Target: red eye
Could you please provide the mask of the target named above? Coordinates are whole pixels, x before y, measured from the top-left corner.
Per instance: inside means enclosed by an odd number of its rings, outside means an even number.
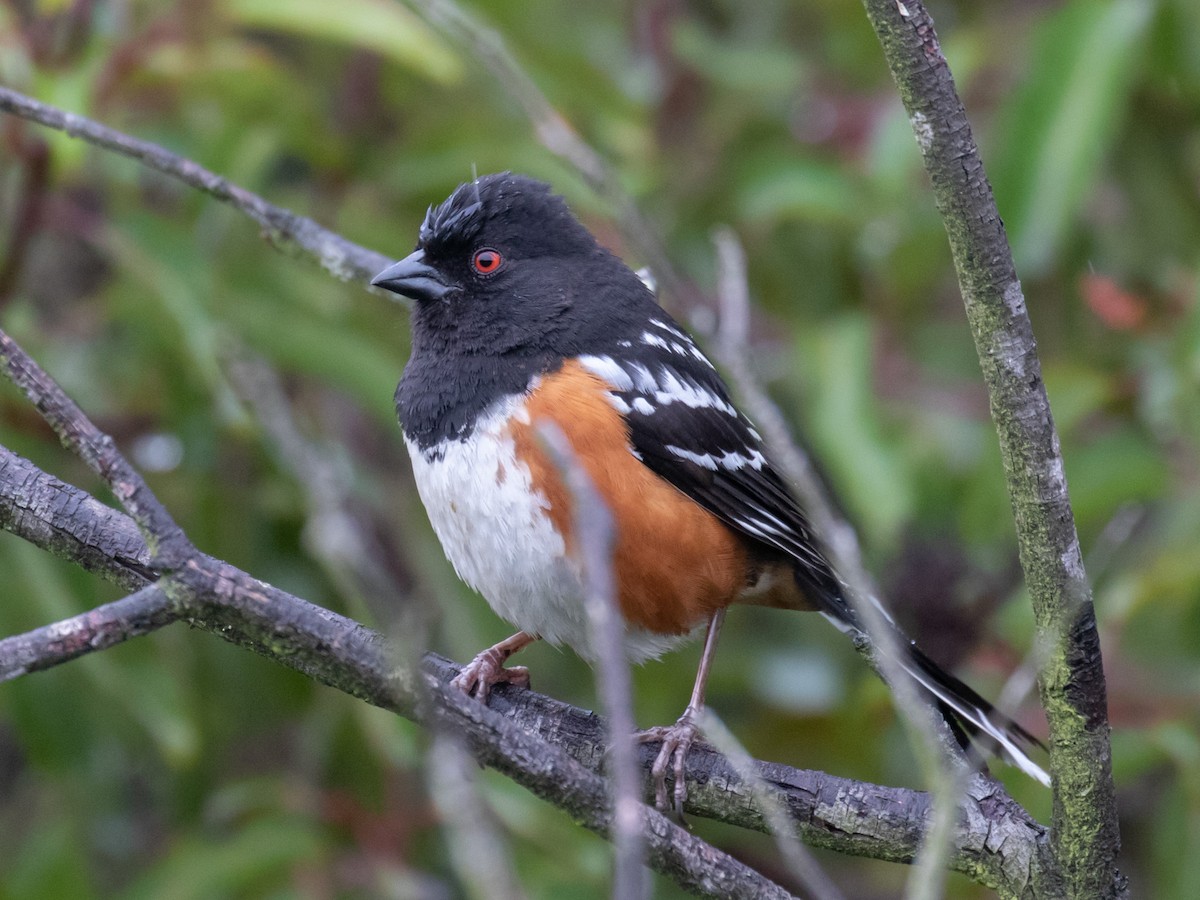
[[[490,248],[485,248],[476,251],[472,258],[472,266],[477,273],[483,275],[491,275],[498,271],[504,263],[504,257],[497,251]]]

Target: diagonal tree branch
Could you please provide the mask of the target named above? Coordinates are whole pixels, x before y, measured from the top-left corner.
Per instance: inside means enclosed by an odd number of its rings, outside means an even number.
[[[84,492],[44,473],[30,462],[0,445],[0,527],[59,557],[69,560],[127,590],[134,591],[148,584],[157,577],[151,568],[149,548],[134,521]]]
[[[300,250],[314,257],[323,268],[341,281],[364,281],[393,261],[388,257],[366,249],[319,225],[310,219],[274,205],[190,160],[172,153],[159,145],[139,139],[107,127],[93,120],[42,103],[11,89],[0,86],[0,110],[58,130],[137,161],[235,207],[260,225],[266,238],[282,250]]]
[[[1053,844],[1068,896],[1094,898],[1124,896],[1128,885],[1115,866],[1120,843],[1112,772],[1105,684],[1094,611],[1068,495],[1059,443],[1042,378],[1033,332],[1007,238],[971,129],[929,16],[919,0],[864,0],[914,129],[949,238],[965,306],[989,394],[992,415],[999,437],[1008,489],[1015,516],[1021,561],[1032,599],[1040,640],[1049,650],[1038,682],[1050,727],[1051,771],[1054,781]]]
[[[152,565],[174,566],[190,551],[190,543],[168,512],[154,496],[142,478],[117,450],[111,438],[97,429],[79,408],[13,340],[7,333],[0,331],[0,363],[9,379],[18,386],[59,437],[64,446],[70,449],[98,475],[102,478],[129,513],[148,540]]]
[[[150,584],[133,594],[112,603],[103,605],[78,616],[16,636],[0,639],[0,683],[59,665],[89,653],[107,649],[131,638],[147,634],[179,619],[181,614],[174,609],[170,598],[159,584]]]
[[[613,822],[607,781],[566,754],[436,678],[422,679],[416,670],[397,665],[396,655],[380,635],[346,618],[292,596],[196,550],[106,434],[101,433],[64,392],[7,334],[0,330],[0,358],[9,377],[25,391],[57,434],[98,472],[144,532],[151,560],[169,559],[152,548],[170,543],[169,573],[131,597],[79,617],[0,642],[0,668],[13,676],[42,669],[186,617],[194,624],[354,696],[436,728],[447,728],[462,734],[476,759],[508,775],[538,796],[556,803],[586,828],[611,837]],[[653,809],[642,807],[640,821],[649,864],[687,889],[704,896],[790,898],[790,894],[760,874],[675,825]],[[30,465],[5,450],[6,465],[30,495]]]
[[[798,836],[806,843],[848,854],[898,862],[912,862],[920,845],[931,809],[927,794],[907,789],[879,786],[771,763],[757,762],[758,774],[791,816]],[[277,628],[270,619],[248,618],[225,605],[190,614],[190,622],[373,704],[390,708],[386,687],[390,665],[383,637],[341,616],[289,596],[288,603],[298,611]],[[126,585],[133,578],[128,561],[148,557],[145,545],[131,553],[131,542],[140,540],[135,523],[121,512],[94,501],[84,492],[40,471],[31,463],[0,446],[0,526],[68,560],[87,559],[96,573]],[[1043,892],[1051,877],[1047,831],[1010,798],[999,783],[978,775],[969,779],[953,838],[952,868],[1009,896],[1053,896]],[[530,690],[498,687],[490,699],[491,709],[562,749],[592,772],[604,771],[605,725],[600,717]],[[699,743],[688,757],[688,813],[763,832],[768,826],[751,790],[722,756]],[[118,629],[124,611],[110,603],[63,623],[0,641],[0,672],[14,642],[45,639],[55,629],[77,629],[85,619],[96,632]],[[459,668],[441,657],[426,655],[423,666],[441,682],[449,683]],[[654,752],[644,747],[640,760],[645,796],[651,796],[649,770]],[[250,578],[225,566],[224,584]],[[55,536],[69,530],[81,537],[65,544]],[[6,488],[15,482],[24,486],[19,501]],[[278,634],[293,635],[285,642],[276,639]]]

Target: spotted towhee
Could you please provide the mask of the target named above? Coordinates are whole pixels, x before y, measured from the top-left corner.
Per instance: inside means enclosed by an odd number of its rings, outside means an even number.
[[[733,403],[721,377],[690,336],[659,305],[642,279],[596,241],[546,184],[506,172],[465,183],[425,217],[415,252],[381,272],[371,283],[413,299],[412,352],[395,397],[420,496],[446,553],[461,577],[521,631],[477,656],[455,682],[483,699],[494,682],[527,680],[527,670],[502,665],[510,655],[538,638],[569,645],[584,658],[592,657],[568,493],[535,434],[538,421],[551,420],[564,432],[617,522],[613,563],[628,655],[635,662],[658,656],[708,624],[707,637],[691,702],[676,726],[651,732],[665,740],[655,768],[659,806],[665,803],[665,774],[673,758],[677,804],[682,800],[682,768],[725,608],[734,603],[819,611],[845,633],[860,637],[865,629],[791,492],[766,456],[761,436]],[[936,665],[896,629],[899,663],[957,726],[1044,783],[1049,779],[1022,749],[1038,742],[965,684]]]

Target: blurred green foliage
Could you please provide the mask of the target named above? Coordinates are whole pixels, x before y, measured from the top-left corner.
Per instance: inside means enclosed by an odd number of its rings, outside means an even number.
[[[998,453],[947,250],[906,121],[861,8],[834,0],[593,4],[487,0],[467,9],[497,29],[526,72],[584,138],[611,162],[689,278],[711,291],[716,268],[710,230],[728,223],[748,248],[758,370],[824,468],[898,611],[937,655],[993,695],[1031,641]],[[1200,880],[1200,396],[1200,7],[1190,0],[1076,0],[1002,5],[947,2],[932,7],[1010,231],[1039,341],[1103,632],[1126,847],[1123,865],[1141,896],[1188,899]],[[462,659],[508,632],[448,571],[414,498],[389,399],[408,349],[404,310],[272,249],[231,209],[63,135],[11,120],[0,121],[0,320],[132,456],[200,548],[313,601],[368,618],[362,599],[346,595],[323,561],[307,492],[230,378],[231,361],[258,355],[280,370],[298,426],[336,462],[439,617],[428,645]],[[449,897],[461,894],[425,784],[420,730],[201,633],[177,627],[0,688],[0,897]],[[0,82],[164,146],[391,256],[408,252],[424,209],[473,173],[515,168],[551,180],[605,240],[636,266],[644,262],[570,166],[541,147],[518,105],[472,50],[406,5],[383,0],[17,1],[0,8]],[[863,779],[913,784],[917,776],[886,695],[834,632],[814,618],[749,609],[732,614],[711,687],[711,704],[756,755]],[[501,778],[482,772],[482,786],[531,897],[605,896],[609,848]],[[37,627],[116,597],[115,588],[0,534],[0,634]],[[35,415],[7,384],[0,388],[0,441],[62,478],[94,491],[97,483],[50,439]],[[693,677],[694,648],[637,671],[639,722],[664,723],[678,716]],[[537,687],[586,706],[596,704],[589,671],[570,654],[539,646],[527,651]],[[894,896],[906,873],[899,866],[821,857],[848,897]],[[698,831],[782,878],[765,839],[696,822]],[[1047,793],[1005,771],[1014,794],[1045,818]],[[405,597],[369,597],[378,627]],[[952,878],[951,897],[987,896]]]

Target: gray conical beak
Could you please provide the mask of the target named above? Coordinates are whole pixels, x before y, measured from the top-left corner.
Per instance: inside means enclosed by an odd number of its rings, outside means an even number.
[[[371,280],[371,285],[379,287],[410,298],[417,301],[433,301],[443,299],[454,287],[446,283],[438,271],[424,262],[424,250],[419,249],[403,259],[386,268]]]

